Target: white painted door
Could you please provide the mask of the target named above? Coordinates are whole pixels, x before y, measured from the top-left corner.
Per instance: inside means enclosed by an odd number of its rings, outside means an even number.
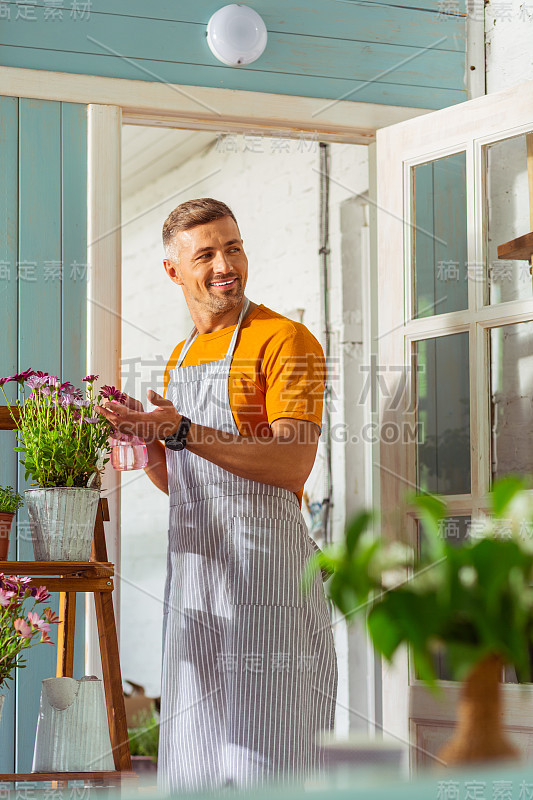
[[[497,246],[533,230],[532,136],[533,128],[533,81],[377,131],[376,151],[379,325],[380,463],[384,535],[418,541],[417,518],[405,507],[405,491],[414,488],[445,494],[452,513],[443,533],[458,538],[467,535],[469,523],[481,514],[493,479],[509,472],[533,473],[533,293],[528,261],[498,260]],[[383,673],[383,729],[411,743],[411,763],[414,768],[431,764],[438,749],[450,735],[455,716],[459,685],[447,679],[445,663],[439,665],[445,695],[438,703],[417,680],[405,651]],[[533,686],[516,687],[508,670],[504,690],[509,734],[527,755],[533,747]]]

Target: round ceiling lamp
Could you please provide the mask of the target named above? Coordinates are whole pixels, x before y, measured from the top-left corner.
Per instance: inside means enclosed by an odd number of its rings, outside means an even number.
[[[227,65],[234,66],[246,65],[255,61],[259,58],[265,49],[267,41],[267,31],[266,26],[262,18],[256,11],[245,5],[237,4],[231,4],[221,8],[212,15],[207,26],[207,41],[211,51],[217,59]]]

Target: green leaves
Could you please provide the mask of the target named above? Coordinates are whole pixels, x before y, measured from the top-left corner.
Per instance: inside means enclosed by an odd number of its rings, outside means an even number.
[[[495,482],[490,496],[493,515],[499,518],[503,517],[516,495],[528,487],[528,480],[524,476],[510,475]]]
[[[5,513],[15,513],[23,504],[24,500],[23,495],[18,494],[11,486],[7,486],[4,488],[0,487],[0,512]]]
[[[113,427],[106,419],[95,412],[96,399],[93,395],[92,384],[87,388],[88,399],[83,401],[72,394],[60,395],[61,387],[55,386],[48,395],[44,391],[36,390],[20,406],[20,418],[18,424],[18,446],[14,449],[22,454],[21,463],[25,469],[25,479],[31,478],[32,483],[43,487],[66,486],[86,487],[89,476],[95,472],[100,454],[109,452],[108,439]]]
[[[310,569],[328,565],[334,572],[325,587],[333,603],[349,621],[359,613],[367,615],[368,630],[376,649],[390,662],[401,645],[409,645],[418,676],[431,688],[437,688],[435,653],[444,652],[453,677],[461,679],[488,653],[499,654],[505,662],[514,665],[521,680],[531,680],[529,647],[533,640],[533,545],[523,533],[533,531],[533,497],[525,478],[510,476],[495,483],[491,498],[492,519],[481,523],[481,535],[452,544],[443,535],[447,513],[446,503],[439,497],[428,495],[411,497],[424,539],[423,555],[415,562],[414,552],[397,543],[385,543],[370,531],[374,516],[368,512],[361,512],[350,523],[342,541],[316,558]]]

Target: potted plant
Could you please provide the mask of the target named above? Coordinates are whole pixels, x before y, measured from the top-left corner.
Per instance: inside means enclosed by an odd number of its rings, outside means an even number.
[[[128,729],[130,749],[132,760],[132,769],[141,774],[155,773],[157,769],[158,748],[159,740],[159,716],[156,711],[154,703],[149,711],[145,709],[139,712],[134,718],[132,727]]]
[[[89,561],[102,474],[110,449],[108,439],[113,430],[111,424],[94,408],[105,398],[122,400],[125,396],[113,387],[103,386],[97,396],[93,388],[97,375],[88,375],[83,379],[86,385],[85,394],[68,382],[63,383],[55,376],[29,369],[23,372],[0,380],[0,385],[18,432],[18,446],[14,449],[21,454],[21,463],[25,468],[25,479],[31,478],[35,486],[25,491],[35,558],[43,560]],[[9,381],[18,383],[21,398],[16,399],[16,414],[5,393],[4,386]]]
[[[10,486],[0,487],[0,561],[6,560],[8,555],[10,532],[13,518],[18,509],[23,505],[23,497],[19,494]]]
[[[317,570],[327,568],[333,573],[326,587],[332,602],[350,622],[358,614],[366,614],[368,630],[374,646],[390,662],[401,645],[409,646],[417,675],[432,691],[440,692],[435,666],[437,654],[444,652],[452,677],[463,682],[456,729],[452,739],[438,755],[445,763],[458,764],[519,757],[517,751],[504,734],[501,722],[500,682],[504,665],[514,665],[520,680],[529,680],[530,661],[529,648],[533,638],[533,500],[524,479],[511,476],[495,483],[490,499],[489,514],[472,525],[469,538],[461,542],[446,540],[442,533],[447,514],[446,503],[438,497],[429,495],[412,498],[421,518],[423,534],[420,552],[397,542],[387,544],[376,538],[370,529],[372,515],[366,512],[359,514],[348,527],[342,543],[313,556],[303,576],[303,588]]]
[[[30,577],[6,576],[0,572],[0,690],[7,688],[8,681],[12,680],[15,668],[25,668],[24,652],[40,643],[53,644],[49,635],[52,624],[57,624],[60,620],[50,607],[46,607],[41,614],[34,608],[49,599],[50,595],[45,586],[29,587]],[[5,698],[5,694],[0,694],[0,716]]]

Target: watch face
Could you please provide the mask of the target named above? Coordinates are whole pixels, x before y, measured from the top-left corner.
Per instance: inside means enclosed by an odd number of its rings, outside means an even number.
[[[165,439],[165,446],[172,450],[177,450],[177,451],[185,449],[185,442],[177,438],[177,434],[173,434],[173,435]]]

